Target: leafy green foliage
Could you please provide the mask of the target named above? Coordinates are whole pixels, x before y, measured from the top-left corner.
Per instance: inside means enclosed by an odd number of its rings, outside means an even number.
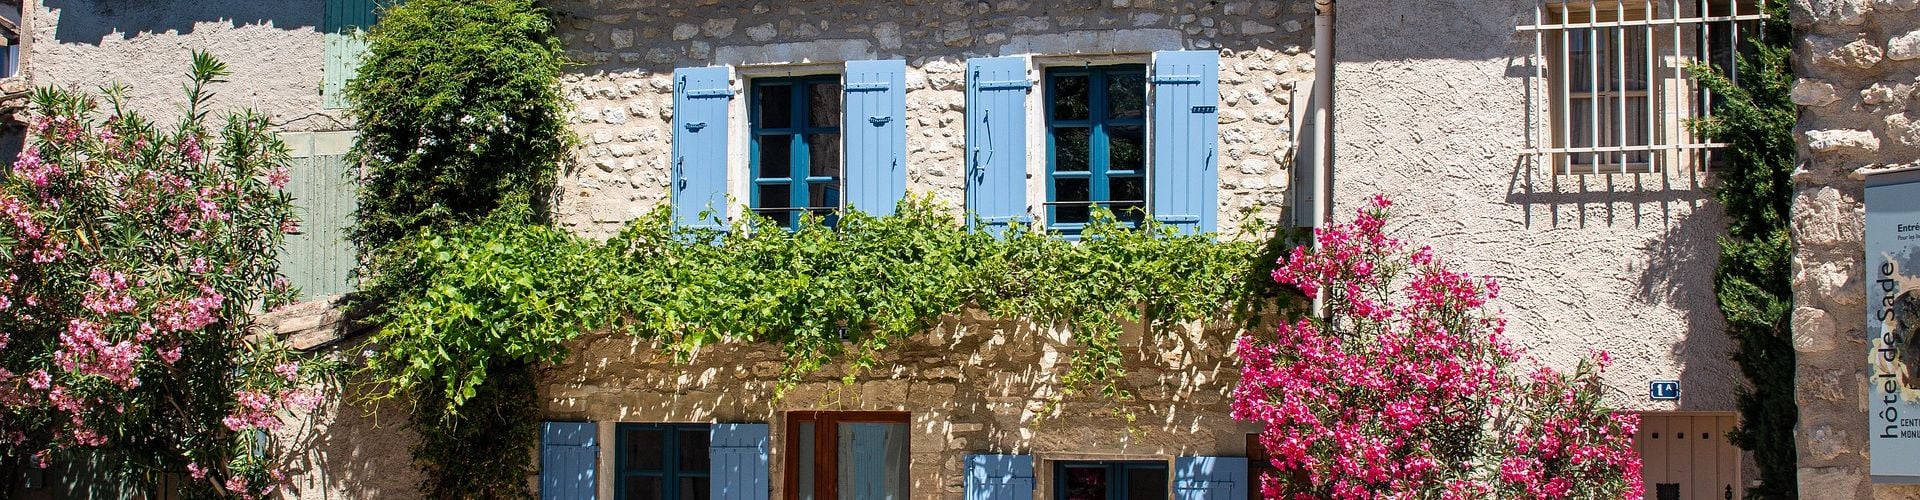
[[[388,264],[394,242],[422,230],[451,228],[509,214],[532,227],[544,224],[556,177],[574,143],[559,82],[566,59],[549,17],[530,0],[408,0],[387,10],[368,34],[369,52],[346,89],[359,130],[353,154],[365,168],[355,223],[348,235],[360,252],[362,291],[352,296],[356,306],[369,306],[371,323],[391,321],[383,310],[395,298],[422,294],[425,277]],[[414,456],[430,475],[422,492],[433,498],[530,497],[523,474],[532,466],[523,446],[530,444],[536,419],[532,386],[521,374],[490,381],[481,368],[462,374],[464,383],[457,386],[408,387],[413,401],[476,400],[482,405],[467,412],[415,411],[412,426],[424,437]],[[482,315],[486,312],[449,310],[449,314]]]
[[[658,209],[607,241],[596,242],[545,226],[525,224],[509,213],[476,226],[422,232],[396,246],[396,266],[424,279],[425,293],[399,298],[380,337],[388,346],[372,362],[377,375],[395,391],[424,386],[452,396],[445,403],[455,409],[482,392],[481,383],[497,362],[554,363],[566,356],[565,342],[587,332],[615,330],[657,342],[681,355],[718,342],[761,342],[780,346],[788,360],[781,378],[783,388],[828,364],[846,362],[852,374],[877,363],[876,353],[971,305],[1000,317],[1019,317],[1066,327],[1081,350],[1062,379],[1069,387],[1091,387],[1112,398],[1128,397],[1115,383],[1125,375],[1117,336],[1124,320],[1146,320],[1157,333],[1183,322],[1218,319],[1237,309],[1256,315],[1275,297],[1270,287],[1249,287],[1270,263],[1256,242],[1215,242],[1212,235],[1178,236],[1157,223],[1131,230],[1103,214],[1076,243],[1039,233],[1016,232],[1002,239],[967,231],[953,216],[920,197],[903,202],[894,216],[877,219],[857,212],[843,215],[835,228],[811,218],[789,233],[763,217],[737,221],[725,231],[674,226],[667,208]]]
[[[1720,241],[1722,255],[1716,274],[1716,293],[1730,333],[1738,344],[1734,358],[1753,385],[1736,396],[1742,424],[1730,437],[1741,447],[1752,451],[1761,472],[1760,484],[1748,490],[1750,496],[1761,498],[1793,498],[1797,496],[1797,464],[1793,435],[1798,413],[1794,397],[1795,354],[1791,340],[1791,245],[1789,219],[1796,148],[1792,133],[1797,111],[1789,96],[1793,82],[1792,33],[1785,4],[1768,4],[1769,17],[1748,41],[1754,51],[1740,58],[1737,65],[1738,83],[1709,67],[1693,68],[1701,83],[1725,99],[1710,118],[1694,122],[1697,131],[1729,145],[1727,166],[1714,171],[1723,183],[1714,193],[1728,215],[1728,232]]]
[[[572,143],[559,82],[565,59],[548,17],[529,0],[410,0],[384,11],[382,20],[367,35],[370,50],[346,90],[359,131],[353,153],[366,170],[350,238],[360,250],[375,299],[409,288],[415,277],[381,273],[383,246],[424,227],[442,227],[479,220],[503,205],[526,205],[535,221],[542,220],[557,176]]]

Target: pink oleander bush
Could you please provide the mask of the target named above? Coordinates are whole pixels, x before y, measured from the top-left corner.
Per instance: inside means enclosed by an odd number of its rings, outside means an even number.
[[[263,116],[248,111],[226,116],[218,131],[207,129],[205,86],[225,73],[224,66],[205,54],[196,54],[188,90],[189,106],[179,124],[163,128],[124,108],[119,87],[105,89],[105,107],[93,96],[48,88],[35,91],[26,147],[0,177],[0,308],[0,470],[88,461],[104,469],[94,471],[137,489],[153,489],[162,478],[183,479],[188,496],[255,498],[269,493],[285,480],[272,466],[277,449],[270,437],[289,410],[314,408],[320,396],[306,389],[316,375],[267,335],[254,336],[252,313],[286,303],[292,292],[278,271],[277,255],[286,233],[297,228],[289,197],[281,189],[287,179],[288,153]]]
[[[1517,366],[1525,354],[1503,339],[1505,320],[1485,307],[1500,291],[1497,281],[1448,269],[1426,246],[1408,252],[1406,243],[1385,234],[1391,201],[1377,196],[1348,223],[1315,230],[1318,248],[1296,248],[1273,273],[1274,280],[1324,298],[1324,317],[1282,325],[1272,340],[1241,336],[1236,349],[1244,364],[1232,407],[1235,418],[1265,424],[1259,439],[1278,472],[1259,479],[1266,498],[1310,499],[1433,498],[1640,498],[1640,460],[1630,441],[1638,423],[1636,415],[1613,412],[1603,404],[1600,374],[1610,361],[1604,352],[1580,363],[1573,374]]]

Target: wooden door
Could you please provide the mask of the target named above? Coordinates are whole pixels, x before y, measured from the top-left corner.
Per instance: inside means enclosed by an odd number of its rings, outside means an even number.
[[[1725,436],[1735,426],[1735,417],[1730,414],[1708,413],[1641,413],[1641,424],[1633,442],[1643,461],[1642,476],[1645,487],[1644,500],[1720,500],[1742,497],[1742,490],[1739,485],[1740,457],[1738,450]]]

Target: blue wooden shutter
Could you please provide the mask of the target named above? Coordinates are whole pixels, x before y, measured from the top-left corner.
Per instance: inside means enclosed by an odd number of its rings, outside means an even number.
[[[1157,220],[1173,225],[1182,235],[1216,231],[1218,207],[1218,51],[1161,51],[1154,54],[1152,82],[1154,92],[1152,126],[1153,144],[1151,212]]]
[[[595,423],[589,422],[544,422],[542,431],[540,473],[540,496],[542,500],[573,500],[578,499],[593,500],[596,494],[597,434]]]
[[[967,159],[967,187],[966,200],[970,228],[976,221],[987,227],[977,228],[998,235],[1015,223],[1031,222],[1026,205],[1026,96],[1033,83],[1026,78],[1026,60],[1020,57],[970,58],[967,69],[965,140]]]
[[[676,69],[674,73],[674,101],[671,193],[675,222],[685,227],[721,228],[726,220],[727,128],[729,101],[733,95],[727,66]],[[702,219],[701,214],[710,210],[711,217]]]
[[[1028,455],[975,455],[966,456],[965,500],[1032,500],[1035,483],[1032,457]]]
[[[710,440],[711,500],[767,500],[769,496],[769,426],[765,424],[715,424],[711,429]]]
[[[1244,457],[1177,457],[1175,463],[1174,500],[1239,500],[1247,498],[1249,485],[1248,479],[1248,459]]]
[[[844,136],[845,182],[848,205],[876,216],[891,215],[906,189],[905,78],[905,62],[901,60],[847,61],[844,85],[845,99],[842,132]]]

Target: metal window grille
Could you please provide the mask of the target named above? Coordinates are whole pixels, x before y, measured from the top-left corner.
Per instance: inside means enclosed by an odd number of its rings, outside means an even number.
[[[1534,39],[1533,70],[1528,86],[1527,151],[1535,165],[1549,165],[1556,174],[1615,174],[1664,172],[1667,167],[1706,170],[1715,160],[1716,149],[1724,147],[1689,129],[1689,119],[1710,116],[1716,97],[1695,82],[1688,65],[1705,61],[1731,74],[1737,55],[1749,48],[1742,40],[1742,33],[1757,29],[1756,23],[1766,18],[1763,0],[1537,0],[1532,24],[1517,28]]]

